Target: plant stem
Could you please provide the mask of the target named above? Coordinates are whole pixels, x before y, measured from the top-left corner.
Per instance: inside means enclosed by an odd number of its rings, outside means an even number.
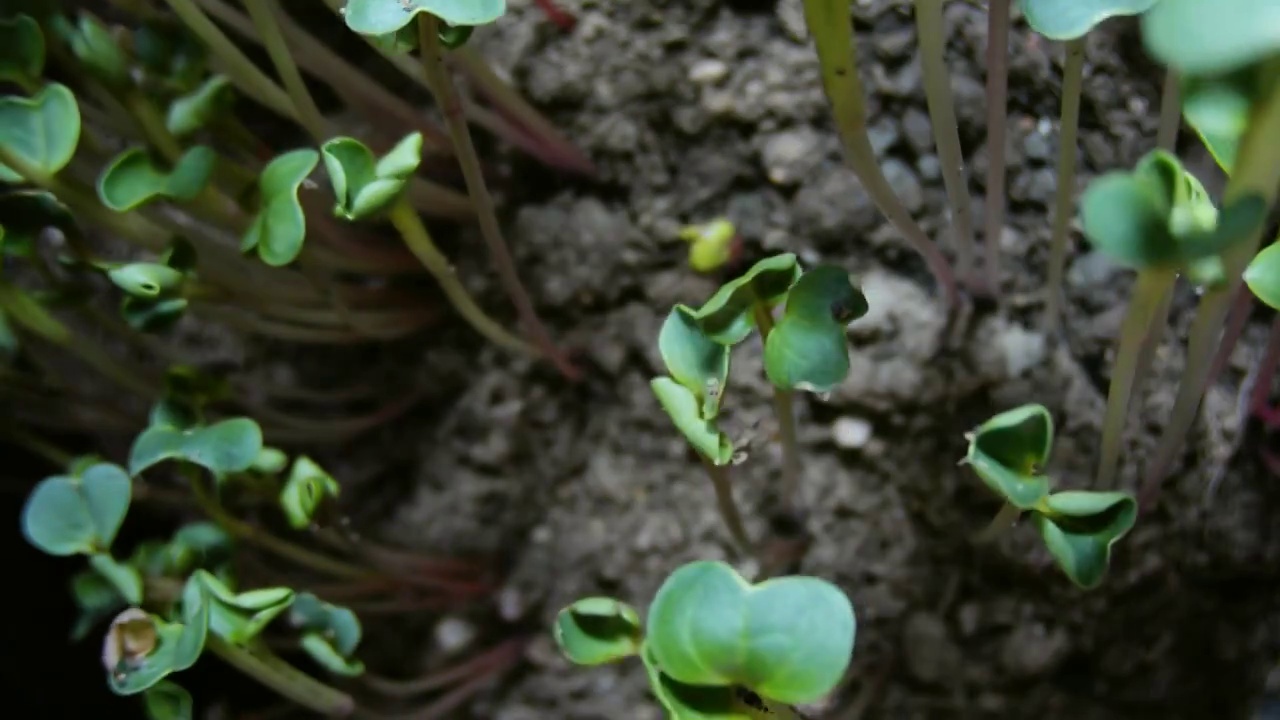
[[[982,292],[997,298],[1000,291],[1000,243],[1003,232],[1006,203],[1005,193],[1006,171],[1005,149],[1008,111],[1008,56],[1010,16],[1010,0],[989,0],[988,17],[988,44],[986,57],[987,147],[988,162],[986,179],[985,226],[984,233],[985,251]]]
[[[1162,309],[1167,308],[1177,277],[1176,269],[1156,268],[1139,269],[1131,300],[1121,326],[1116,356],[1112,370],[1101,440],[1100,460],[1094,484],[1095,489],[1110,489],[1114,481],[1126,422],[1131,413],[1130,407],[1136,381],[1145,376],[1149,367],[1142,365],[1143,361],[1149,363],[1153,356],[1152,352],[1143,353],[1143,349],[1154,347],[1154,337],[1163,326]]]
[[[799,483],[800,467],[799,446],[797,440],[793,392],[774,386],[773,391],[775,412],[779,423],[779,437],[783,453],[783,462],[781,486],[779,492],[779,504],[784,514],[794,515],[796,508],[795,498]],[[753,306],[753,311],[762,342],[766,341],[774,326],[772,314],[767,306],[758,303]]]
[[[976,544],[987,544],[995,540],[1013,527],[1021,515],[1022,511],[1012,504],[1004,503],[990,523],[982,530],[972,536],[971,541]]]
[[[355,710],[355,701],[349,696],[300,671],[273,653],[260,642],[249,648],[234,645],[210,631],[207,636],[206,647],[230,665],[286,698],[321,715],[329,717],[346,717]]]
[[[318,141],[327,140],[327,124],[306,85],[282,34],[277,14],[283,11],[276,2],[260,0],[243,0],[256,28],[258,36],[267,52],[286,91],[301,125]]]
[[[1072,217],[1075,186],[1078,125],[1083,76],[1085,41],[1083,37],[1066,43],[1066,54],[1063,77],[1057,182],[1048,274],[1048,292],[1044,322],[1045,330],[1053,336],[1059,327],[1068,240],[1068,231]]]
[[[476,656],[456,665],[432,672],[424,676],[408,680],[391,679],[365,672],[360,681],[376,692],[389,697],[408,698],[436,691],[480,674],[486,674],[495,667],[500,668],[520,655],[527,646],[531,638],[519,637],[504,642]]]
[[[1273,316],[1267,343],[1263,355],[1259,360],[1249,395],[1249,400],[1247,412],[1264,418],[1273,413],[1270,406],[1270,400],[1274,376],[1277,366],[1280,362],[1280,314]]]
[[[737,548],[747,556],[753,555],[753,546],[748,535],[740,512],[732,492],[732,486],[729,476],[729,466],[716,465],[704,456],[699,455],[713,486],[719,513],[724,521]]]
[[[1156,499],[1161,485],[1194,420],[1209,379],[1213,356],[1221,337],[1223,321],[1242,283],[1242,273],[1256,252],[1262,237],[1263,223],[1248,237],[1223,252],[1222,259],[1227,280],[1223,286],[1206,292],[1202,297],[1190,331],[1186,364],[1169,422],[1148,468],[1139,499],[1141,508],[1148,509]],[[1280,184],[1280,144],[1273,141],[1280,136],[1280,85],[1273,85],[1269,95],[1255,101],[1246,130],[1242,138],[1236,166],[1226,188],[1224,202],[1228,204],[1248,195],[1258,194],[1268,205],[1274,204]],[[1272,58],[1265,69],[1268,73],[1280,72],[1280,62]]]
[[[974,273],[974,239],[971,212],[971,202],[950,84],[950,75],[945,60],[947,41],[942,9],[944,0],[915,0],[915,17],[925,90],[931,122],[945,187],[950,205],[957,259],[956,272],[962,282],[968,281]]]
[[[502,284],[515,307],[523,325],[543,355],[557,366],[561,373],[570,379],[577,379],[581,374],[556,347],[537,314],[533,304],[522,284],[502,235],[494,208],[462,110],[458,94],[444,64],[443,48],[438,35],[440,20],[429,14],[419,14],[420,53],[426,77],[447,124],[469,193],[472,198],[482,234]]]
[[[390,219],[403,238],[406,244],[439,283],[447,298],[460,315],[480,334],[499,346],[522,354],[537,355],[537,350],[526,342],[510,333],[486,315],[475,302],[462,284],[448,260],[437,248],[413,206],[405,198],[401,198],[390,209]]]
[[[821,69],[824,89],[832,106],[833,113],[849,164],[878,208],[925,261],[943,294],[949,311],[957,311],[961,304],[960,291],[950,264],[937,245],[930,240],[902,203],[881,171],[867,133],[863,88],[858,74],[853,44],[851,6],[848,0],[804,0],[807,26],[814,38]]]
[[[1224,330],[1215,352],[1206,387],[1210,386],[1216,381],[1228,364],[1236,346],[1253,310],[1254,296],[1247,286],[1242,285],[1238,291],[1226,318]]]
[[[130,89],[124,96],[124,104],[149,144],[153,147],[170,163],[176,163],[183,154],[182,146],[169,131],[155,106],[141,90],[135,87]]]
[[[1166,74],[1162,90],[1160,112],[1157,136],[1157,146],[1171,152],[1176,149],[1176,143],[1181,123],[1181,97],[1179,79],[1176,71],[1169,69]]]

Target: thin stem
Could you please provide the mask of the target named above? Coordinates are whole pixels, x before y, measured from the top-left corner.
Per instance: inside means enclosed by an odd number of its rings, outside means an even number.
[[[1005,149],[1008,111],[1008,57],[1010,14],[1010,0],[989,0],[988,17],[988,44],[986,56],[987,148],[988,163],[986,179],[985,226],[984,232],[985,250],[983,281],[985,293],[995,297],[1000,293],[1000,243],[1003,232],[1006,203],[1005,193],[1006,173]]]
[[[1057,182],[1048,274],[1048,292],[1044,322],[1045,329],[1051,334],[1055,334],[1059,326],[1068,241],[1068,230],[1072,218],[1075,188],[1078,124],[1083,75],[1085,43],[1084,37],[1067,42],[1063,77]]]
[[[1270,400],[1274,376],[1277,366],[1280,362],[1280,313],[1273,317],[1265,350],[1257,365],[1250,394],[1248,412],[1265,417],[1270,412]]]
[[[476,331],[499,346],[522,354],[537,355],[537,350],[524,341],[510,333],[486,315],[475,302],[460,281],[448,259],[439,251],[414,208],[405,198],[401,198],[390,209],[390,219],[403,238],[406,244],[438,282],[451,304]]]
[[[318,141],[325,141],[327,134],[326,123],[306,85],[282,34],[277,15],[281,10],[278,3],[261,0],[243,0],[257,30],[258,36],[266,50],[287,93],[301,125]]]
[[[793,392],[774,386],[774,405],[779,425],[779,437],[783,455],[783,462],[781,486],[779,492],[779,504],[784,514],[793,515],[796,509],[796,495],[798,490],[800,471],[799,445],[797,438]],[[766,341],[774,326],[774,320],[767,306],[758,303],[752,308],[761,337],[762,342]]]
[[[997,514],[985,528],[972,536],[971,541],[976,544],[987,544],[994,541],[1013,527],[1021,515],[1022,511],[1012,504],[1004,503]]]
[[[480,674],[489,674],[495,667],[500,668],[519,655],[528,644],[530,638],[516,638],[507,641],[459,664],[411,680],[400,680],[383,677],[367,672],[361,677],[361,682],[379,694],[390,697],[407,698],[436,691]]]
[[[494,266],[507,293],[516,308],[522,324],[544,356],[555,364],[562,374],[571,379],[579,378],[580,373],[557,348],[539,317],[521,281],[502,235],[494,208],[462,110],[458,94],[445,67],[441,42],[438,35],[440,20],[429,14],[420,14],[419,35],[423,68],[436,100],[444,115],[474,208]]]
[[[1171,152],[1176,149],[1176,144],[1181,122],[1181,98],[1179,78],[1175,70],[1169,69],[1166,74],[1162,89],[1161,104],[1157,137],[1157,146]]]
[[[321,715],[329,717],[346,717],[355,710],[355,702],[350,696],[335,689],[304,673],[277,656],[262,644],[257,642],[252,648],[232,644],[211,631],[207,636],[206,647],[233,667],[286,698]]]
[[[943,0],[915,0],[915,16],[925,90],[937,152],[951,211],[957,260],[956,272],[962,282],[971,279],[974,263],[974,239],[971,215],[971,201],[950,84],[950,74],[945,61],[947,42],[943,12]]]
[[[1242,285],[1237,292],[1236,297],[1227,315],[1222,337],[1215,352],[1206,387],[1215,383],[1227,366],[1234,351],[1235,347],[1247,324],[1253,309],[1254,297],[1250,289],[1246,286]]]
[[[807,25],[814,38],[822,72],[823,86],[830,102],[848,162],[874,203],[925,261],[943,294],[949,311],[958,311],[961,304],[960,291],[950,264],[936,244],[931,241],[900,200],[879,167],[874,150],[867,135],[866,114],[863,89],[858,74],[853,44],[851,6],[848,0],[804,0]]]
[[[155,106],[141,90],[135,87],[125,93],[124,104],[149,144],[157,150],[170,163],[176,163],[183,154],[181,145],[168,129]]]
[[[732,486],[729,476],[729,466],[716,465],[704,456],[700,456],[714,489],[718,511],[726,525],[737,548],[746,555],[752,555],[753,547],[748,535],[740,512],[732,492]]]
[[[1148,368],[1141,365],[1143,360],[1150,361],[1154,353],[1142,353],[1143,347],[1154,347],[1151,336],[1156,333],[1158,319],[1162,328],[1161,308],[1166,308],[1177,278],[1176,270],[1148,268],[1139,271],[1130,302],[1121,326],[1116,357],[1112,370],[1106,412],[1102,431],[1100,460],[1094,485],[1095,489],[1109,489],[1113,484],[1119,458],[1125,424],[1131,413],[1131,401],[1136,380],[1146,375]]]
[[[1208,383],[1214,354],[1220,341],[1224,319],[1242,283],[1242,273],[1256,252],[1262,237],[1263,224],[1249,236],[1231,247],[1221,255],[1227,282],[1221,287],[1210,290],[1203,295],[1190,332],[1186,364],[1169,422],[1149,466],[1139,499],[1141,508],[1149,509],[1193,422]],[[1274,204],[1280,184],[1280,145],[1273,140],[1280,135],[1280,85],[1272,89],[1269,96],[1255,101],[1247,128],[1241,142],[1237,163],[1226,189],[1224,203],[1229,204],[1245,196],[1257,194],[1269,205]],[[1271,73],[1280,71],[1280,61],[1272,59],[1265,69]]]

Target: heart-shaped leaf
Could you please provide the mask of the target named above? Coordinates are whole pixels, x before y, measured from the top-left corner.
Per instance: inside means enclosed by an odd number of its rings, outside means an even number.
[[[295,460],[288,477],[280,492],[279,502],[291,526],[299,530],[307,528],[311,524],[316,511],[326,498],[337,498],[340,489],[337,481],[315,462],[306,456],[298,456]]]
[[[173,100],[168,109],[166,119],[166,126],[170,133],[178,137],[184,137],[204,128],[216,119],[227,114],[234,104],[235,98],[234,88],[228,77],[221,75],[212,75],[194,90]]]
[[[1038,33],[1052,40],[1072,40],[1082,37],[1100,23],[1110,17],[1136,15],[1148,11],[1159,0],[1020,0],[1026,22]]]
[[[61,556],[92,553],[109,549],[127,513],[131,497],[131,481],[120,467],[102,463],[93,465],[78,476],[55,476],[43,480],[29,496],[22,513],[22,527],[24,535],[30,543],[47,554]]]
[[[723,392],[727,385],[730,366],[730,348],[713,341],[703,333],[690,309],[682,305],[676,305],[668,316],[659,334],[658,347],[665,364],[673,379],[690,390],[697,398],[701,406],[701,417],[709,420],[715,418],[718,413]]]
[[[1280,242],[1269,245],[1256,255],[1243,274],[1244,281],[1256,297],[1265,304],[1274,309],[1280,309]]]
[[[201,584],[210,608],[209,621],[209,631],[235,644],[242,645],[257,637],[270,622],[288,609],[294,599],[294,591],[283,587],[260,589],[237,593],[232,590],[214,575],[204,570],[196,570],[191,576]]]
[[[0,80],[14,83],[24,87],[36,84],[43,71],[46,51],[44,36],[39,24],[36,20],[26,14],[20,14],[10,18],[0,18]]]
[[[218,476],[246,470],[251,466],[262,446],[262,433],[257,423],[247,418],[232,418],[208,426],[183,429],[166,426],[152,426],[138,436],[132,447],[129,460],[130,475],[136,475],[160,462],[167,460],[184,460],[201,466]]]
[[[71,640],[78,642],[86,638],[96,625],[114,613],[118,613],[126,605],[126,601],[114,583],[95,570],[89,569],[76,574],[72,579],[71,586],[72,596],[80,612],[71,634]]]
[[[643,632],[640,618],[634,608],[613,598],[603,597],[588,597],[577,601],[559,612],[554,627],[554,637],[561,651],[570,661],[580,665],[598,665],[616,661],[638,654],[643,640]]]
[[[89,557],[90,566],[113,586],[120,596],[133,605],[140,605],[143,600],[143,580],[137,569],[129,565],[120,563],[107,553],[95,553]]]
[[[79,139],[81,125],[79,110],[74,94],[64,85],[52,83],[30,98],[9,95],[0,97],[0,147],[28,166],[33,172],[47,177],[55,174],[68,164],[74,153]],[[23,177],[13,169],[0,165],[0,181],[19,182]]]
[[[166,171],[158,166],[145,148],[132,148],[121,153],[108,165],[99,178],[97,186],[98,194],[104,205],[117,212],[127,212],[159,198],[189,201],[197,197],[207,184],[212,174],[218,156],[211,147],[197,146],[185,151],[171,170]]]
[[[384,209],[400,194],[420,163],[423,139],[421,133],[412,133],[403,139],[381,159],[376,160],[371,150],[358,140],[348,137],[339,137],[326,142],[322,148],[322,155],[337,201],[334,214],[350,220],[364,219]]]
[[[270,266],[284,266],[296,259],[301,250],[306,231],[305,215],[297,196],[299,188],[319,163],[319,152],[309,149],[300,149],[277,156],[264,169],[259,179],[261,209],[241,241],[241,250],[245,252],[255,249],[262,260]]]
[[[715,465],[727,465],[732,461],[733,453],[732,441],[716,427],[714,418],[708,419],[703,416],[703,408],[698,396],[686,387],[667,376],[651,379],[650,385],[664,410],[694,448]]]
[[[708,273],[718,269],[730,260],[737,231],[733,223],[725,218],[719,218],[706,224],[686,226],[680,230],[679,237],[690,243],[689,256],[689,264],[697,272]]]
[[[651,603],[647,624],[647,638],[660,671],[677,682],[690,685],[740,685],[764,697],[791,704],[817,701],[834,689],[851,661],[856,629],[855,613],[845,593],[822,579],[800,576],[775,578],[752,586],[724,562],[696,561],[679,568],[666,579]]]
[[[1161,63],[1177,70],[1180,74],[1201,76],[1225,74],[1280,53],[1280,4],[1270,0],[1162,0],[1142,18],[1142,34],[1148,52]]]
[[[1034,515],[1033,519],[1052,556],[1071,581],[1082,588],[1091,589],[1099,585],[1108,567],[1112,545],[1131,530],[1137,518],[1137,504],[1131,495],[1120,492],[1065,491],[1049,495]]]
[[[785,704],[763,698],[751,691],[741,687],[709,686],[698,686],[681,684],[662,673],[650,647],[647,643],[640,652],[653,692],[672,720],[806,720],[803,716]]]
[[[845,332],[847,324],[864,315],[868,309],[866,298],[852,283],[846,270],[834,266],[819,266],[803,274],[788,293],[784,315],[769,334],[765,346],[765,372],[774,385],[785,390],[798,389],[819,393],[828,392],[844,380],[849,370],[848,349]]]
[[[415,19],[420,12],[434,15],[450,25],[481,25],[491,23],[506,13],[506,0],[349,0],[343,13],[347,26],[354,32],[366,35],[382,35],[396,32]]]
[[[999,414],[989,419],[968,435],[969,447],[965,460],[990,489],[1018,509],[1027,510],[1034,508],[1049,492],[1050,481],[1043,473],[1051,452],[1054,434],[1052,417],[1043,405],[1029,404]]]
[[[184,280],[184,274],[168,266],[154,263],[130,263],[109,270],[107,274],[112,283],[130,295],[145,299],[154,299],[166,293],[172,292],[180,288]]]
[[[358,618],[350,609],[323,602],[313,594],[304,592],[298,594],[289,610],[289,622],[294,627],[324,636],[333,650],[343,657],[348,658],[355,652],[362,635],[362,628]]]
[[[53,27],[84,67],[100,81],[114,88],[123,88],[129,84],[129,64],[119,42],[102,22],[87,12],[81,12],[74,27],[64,16],[56,16]]]
[[[193,701],[190,693],[180,686],[168,680],[162,680],[144,692],[143,697],[145,711],[149,720],[191,720],[193,716]]]
[[[781,300],[800,277],[802,272],[794,254],[787,253],[764,259],[757,263],[743,275],[724,285],[694,314],[705,334],[720,344],[733,345],[745,340],[754,326],[753,313],[757,304],[769,309]]]

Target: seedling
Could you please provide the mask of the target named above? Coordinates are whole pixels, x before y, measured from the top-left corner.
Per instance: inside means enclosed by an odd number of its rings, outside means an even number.
[[[1000,512],[978,540],[987,541],[1014,524],[1022,512],[1030,512],[1035,525],[1055,561],[1071,582],[1084,589],[1092,589],[1100,585],[1109,563],[1112,545],[1126,534],[1136,522],[1137,503],[1130,495],[1118,492],[1068,491],[1052,492],[1053,480],[1044,472],[1052,450],[1054,429],[1051,415],[1043,406],[1031,404],[1003,412],[989,419],[966,436],[970,444],[964,461],[1004,503]]]
[[[690,267],[699,273],[709,273],[721,268],[741,255],[742,242],[733,223],[725,218],[720,218],[707,223],[691,225],[681,228],[679,237],[690,244],[688,259]]]
[[[752,585],[724,562],[697,561],[684,565],[668,576],[652,600],[644,627],[636,610],[613,598],[593,597],[580,600],[559,612],[553,634],[562,652],[574,664],[593,666],[638,656],[646,667],[652,690],[672,720],[775,718],[801,718],[791,705],[819,701],[837,686],[851,662],[856,630],[855,613],[849,600],[837,587],[816,577],[794,576],[776,578]]]

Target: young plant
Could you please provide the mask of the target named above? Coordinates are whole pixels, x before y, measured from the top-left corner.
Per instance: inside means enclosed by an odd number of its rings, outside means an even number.
[[[1109,564],[1112,546],[1133,528],[1137,514],[1137,503],[1129,494],[1117,492],[1052,491],[1053,481],[1045,472],[1052,450],[1054,429],[1051,414],[1042,406],[1033,404],[1000,413],[985,422],[968,434],[969,448],[963,460],[1003,502],[1000,512],[978,539],[986,542],[1015,523],[1023,512],[1031,513],[1033,523],[1058,566],[1075,585],[1091,590],[1100,584]]]
[[[740,550],[753,548],[732,493],[728,472],[737,455],[733,441],[718,428],[717,420],[728,386],[731,350],[757,330],[763,343],[766,374],[773,386],[783,452],[782,480],[777,495],[779,517],[794,517],[800,462],[795,427],[794,391],[827,393],[842,381],[850,370],[844,327],[867,312],[867,301],[842,268],[824,265],[804,272],[793,253],[763,259],[741,276],[725,284],[698,309],[677,304],[668,315],[658,339],[659,349],[670,375],[652,379],[650,384],[662,407],[702,459],[716,493],[719,510]],[[775,309],[784,306],[782,317],[775,320]]]
[[[563,654],[574,664],[593,666],[639,656],[647,671],[651,689],[672,720],[784,718],[802,718],[791,705],[819,701],[840,683],[852,658],[856,631],[855,613],[849,599],[837,587],[821,579],[802,576],[779,577],[752,585],[726,563],[699,561],[686,564],[669,575],[655,595],[643,627],[637,611],[621,601],[604,597],[584,598],[560,611],[552,633]]]

